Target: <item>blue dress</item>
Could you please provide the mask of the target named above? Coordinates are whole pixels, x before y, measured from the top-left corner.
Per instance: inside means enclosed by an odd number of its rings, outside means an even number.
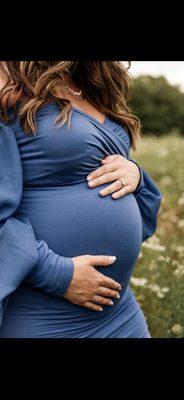
[[[55,121],[60,111],[57,104],[51,103],[41,108],[37,113],[37,134],[26,136],[18,118],[8,124],[0,121],[0,293],[1,317],[0,338],[141,338],[150,336],[144,316],[129,286],[129,281],[140,251],[142,242],[153,234],[157,225],[157,216],[162,196],[158,188],[143,168],[141,168],[141,181],[136,191],[114,201],[111,196],[103,197],[99,196],[99,190],[110,184],[105,184],[100,187],[89,189],[86,179],[87,175],[100,166],[99,161],[107,155],[120,154],[129,159],[130,143],[129,135],[121,125],[107,117],[103,124],[88,114],[74,107],[69,128],[65,125],[59,128]],[[114,306],[104,306],[104,311],[100,313],[71,303],[62,297],[72,279],[74,267],[72,257],[85,254],[98,255],[116,255],[116,262],[109,266],[97,268],[100,272],[118,281],[122,286],[120,299],[114,301]],[[8,111],[13,117],[13,109]]]

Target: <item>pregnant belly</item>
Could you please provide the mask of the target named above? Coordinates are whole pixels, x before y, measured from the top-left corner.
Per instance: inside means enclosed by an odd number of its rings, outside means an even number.
[[[100,272],[115,279],[122,284],[124,289],[127,287],[132,271],[138,257],[140,250],[142,238],[142,226],[141,217],[138,205],[133,194],[129,194],[117,200],[113,200],[111,196],[101,197],[98,192],[100,188],[89,189],[86,181],[69,186],[40,188],[25,188],[22,200],[15,216],[26,216],[32,224],[37,239],[44,240],[53,251],[63,256],[69,257],[73,257],[86,254],[97,255],[116,255],[116,262],[107,267],[98,267]],[[101,185],[105,187],[108,185]]]

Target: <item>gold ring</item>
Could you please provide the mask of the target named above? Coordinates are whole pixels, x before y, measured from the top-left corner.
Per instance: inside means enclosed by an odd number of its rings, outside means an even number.
[[[126,186],[126,184],[124,180],[125,179],[120,178],[119,181],[121,182],[122,186],[122,187]]]

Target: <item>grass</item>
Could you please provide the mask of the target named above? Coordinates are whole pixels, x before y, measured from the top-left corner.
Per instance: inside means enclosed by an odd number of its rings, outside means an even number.
[[[152,337],[159,338],[184,337],[184,232],[184,181],[183,177],[184,165],[184,138],[176,134],[169,134],[159,138],[151,136],[145,137],[138,143],[136,152],[131,151],[131,157],[139,162],[139,163],[150,175],[159,187],[163,195],[163,199],[161,205],[158,216],[157,230],[152,237],[143,243],[140,255],[131,280],[131,287],[146,317],[150,332]]]

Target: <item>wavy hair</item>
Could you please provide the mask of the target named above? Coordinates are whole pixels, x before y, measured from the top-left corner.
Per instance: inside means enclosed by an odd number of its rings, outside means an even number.
[[[141,135],[140,131],[141,127],[140,120],[136,116],[132,114],[127,104],[127,100],[129,100],[132,86],[132,80],[128,72],[131,63],[128,61],[128,68],[120,61],[5,61],[1,61],[0,65],[7,77],[7,82],[0,91],[0,97],[1,117],[5,122],[9,122],[8,109],[10,105],[14,105],[14,115],[19,117],[21,125],[27,134],[36,134],[36,111],[46,104],[51,102],[55,102],[59,105],[61,112],[56,120],[61,126],[71,119],[72,106],[69,100],[61,98],[59,92],[59,88],[67,81],[72,82],[82,93],[83,99],[86,100],[101,112],[122,125],[129,134],[131,142],[131,147],[136,151],[136,141]]]

